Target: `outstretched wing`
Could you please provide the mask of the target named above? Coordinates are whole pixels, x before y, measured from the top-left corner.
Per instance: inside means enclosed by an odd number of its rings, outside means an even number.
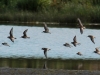
[[[9,33],[12,38],[13,36],[13,27],[12,27]]]
[[[76,47],[76,43],[72,44]]]
[[[44,54],[47,59],[47,50],[44,50]]]
[[[78,17],[77,21],[78,20],[80,27],[83,27],[83,25],[80,19]]]
[[[93,37],[90,37],[91,41],[95,44],[94,39]]]
[[[83,34],[83,29],[84,28],[80,27],[80,33]]]
[[[49,30],[46,23],[44,21],[44,27],[45,31],[49,31]]]
[[[97,51],[99,51],[99,49],[97,48],[94,49]]]
[[[27,29],[23,32],[23,36],[27,36],[26,32],[29,30]]]
[[[76,38],[76,34],[73,39],[74,42],[77,42]]]

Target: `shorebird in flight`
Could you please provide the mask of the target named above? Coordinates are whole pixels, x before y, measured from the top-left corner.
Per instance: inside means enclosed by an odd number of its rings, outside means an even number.
[[[17,38],[13,37],[13,27],[12,27],[9,33],[11,35],[6,38],[8,38],[13,42],[15,41],[13,40]]]
[[[46,23],[44,22],[43,21],[44,26],[44,30],[46,30],[42,32],[46,33],[50,33],[49,30],[49,28],[48,28]]]
[[[76,39],[76,34],[73,39],[73,42],[70,43],[73,44],[76,48],[76,45],[80,45],[80,43],[78,43]]]
[[[83,34],[83,29],[85,29],[85,28],[82,23],[80,19],[79,18],[77,19],[79,23],[80,33]]]
[[[80,55],[82,55],[81,52],[79,52],[75,54],[82,56]]]
[[[20,37],[23,38],[31,38],[29,37],[28,37],[26,33],[27,33],[28,29],[27,29],[23,32],[23,36]]]
[[[4,43],[1,44],[3,45],[11,47],[7,44],[9,43],[4,42]]]
[[[48,48],[42,48],[43,51],[44,49],[44,54],[47,60],[47,51],[52,50]]]
[[[95,48],[94,54],[95,53],[100,54],[100,52],[98,48]]]
[[[95,37],[92,35],[88,35],[88,36],[93,43],[95,44],[94,39]]]
[[[64,45],[64,46],[72,48],[71,47],[73,46],[68,43],[66,43],[62,45]]]

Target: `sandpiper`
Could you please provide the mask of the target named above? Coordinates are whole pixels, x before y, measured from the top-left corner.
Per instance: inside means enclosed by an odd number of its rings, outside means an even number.
[[[46,23],[44,22],[43,21],[45,31],[42,32],[46,33],[50,33]]]
[[[81,52],[76,52],[78,53],[76,54],[81,56],[82,55]]]
[[[13,37],[13,27],[12,27],[9,33],[11,35],[6,38],[8,38],[13,42],[15,41],[13,40],[17,38]]]
[[[28,30],[27,28],[23,33],[23,37],[22,35],[21,38],[31,38],[29,37],[28,37],[26,33]]]
[[[66,43],[62,45],[65,45],[63,46],[70,47],[71,49],[72,46],[68,43]]]
[[[88,36],[93,43],[95,44],[94,39],[95,37],[92,35],[88,35]]]
[[[42,48],[43,51],[44,49],[44,54],[47,60],[47,51],[52,50],[48,48]]]
[[[94,54],[95,53],[100,54],[100,52],[98,48],[95,48]]]
[[[3,45],[11,47],[7,44],[9,43],[4,42],[4,43],[1,44]]]
[[[79,23],[80,33],[83,34],[83,29],[85,29],[85,28],[82,23],[80,19],[79,18],[77,19]]]
[[[96,47],[94,53],[98,53],[99,51],[98,47],[97,49]]]
[[[76,48],[76,45],[80,45],[80,43],[78,43],[76,39],[76,34],[73,39],[73,42],[71,42]]]

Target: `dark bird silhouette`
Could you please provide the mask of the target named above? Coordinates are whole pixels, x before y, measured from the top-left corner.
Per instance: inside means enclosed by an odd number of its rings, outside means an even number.
[[[95,48],[94,54],[95,53],[100,54],[100,52],[98,48]]]
[[[13,40],[17,38],[13,37],[13,27],[12,27],[9,33],[11,35],[6,38],[8,38],[13,42],[15,41]]]
[[[48,48],[42,48],[43,51],[44,49],[44,54],[47,60],[47,51],[52,50]]]
[[[73,41],[74,42],[70,42],[76,47],[76,45],[80,45],[81,44],[77,42],[76,37],[77,36],[74,36]]]
[[[88,36],[93,43],[95,44],[94,39],[95,37],[92,35],[88,35]]]
[[[31,38],[29,37],[28,37],[26,33],[27,33],[28,29],[27,29],[23,32],[23,36],[20,37],[23,38]]]
[[[85,28],[82,23],[80,19],[79,18],[77,19],[79,23],[80,33],[83,34],[83,29],[85,29]]]
[[[44,26],[44,30],[46,30],[42,32],[46,33],[50,33],[46,23],[44,22],[43,21]]]
[[[62,45],[65,45],[63,46],[70,47],[71,49],[72,46],[68,43],[66,43]]]
[[[1,44],[3,45],[11,47],[7,44],[9,43],[4,42],[4,43]]]
[[[82,55],[81,52],[79,52],[76,54],[81,56]]]

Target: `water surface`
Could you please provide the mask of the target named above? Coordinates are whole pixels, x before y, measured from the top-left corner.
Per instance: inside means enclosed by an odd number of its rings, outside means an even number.
[[[0,28],[0,37],[1,37],[0,41],[1,43],[6,42],[11,46],[9,47],[5,46],[1,44],[0,47],[0,57],[3,58],[34,58],[41,59],[41,58],[45,59],[43,52],[43,50],[41,50],[41,48],[46,47],[51,49],[52,50],[48,51],[48,58],[59,59],[57,58],[64,59],[100,59],[100,55],[94,53],[94,51],[96,47],[100,47],[100,34],[99,36],[100,30],[98,29],[85,29],[83,34],[80,34],[80,32],[79,28],[63,28],[49,27],[51,34],[47,33],[45,33],[41,32],[45,30],[44,29],[43,27],[30,26],[32,27],[24,26],[9,26],[1,25]],[[81,42],[81,45],[77,45],[77,47],[75,47],[72,45],[73,47],[71,48],[63,46],[64,42],[65,44],[66,42],[71,44],[71,43],[73,40],[73,38],[76,34],[77,40],[80,44]],[[10,41],[7,37],[9,36],[9,32],[12,27],[13,27],[13,35],[17,38],[14,42],[14,43]],[[27,35],[31,38],[30,39],[26,39],[20,38],[23,34],[23,31],[26,29],[28,29]],[[94,45],[88,37],[87,36],[89,35],[93,35],[97,38],[94,39],[95,43]],[[80,56],[79,56],[75,53],[80,52],[84,55]]]
[[[0,47],[0,67],[4,67],[19,68],[43,68],[43,66],[46,62],[47,68],[54,69],[61,69],[76,70],[80,69],[81,70],[100,70],[100,64],[99,66],[100,60],[100,55],[94,53],[95,48],[100,46],[99,41],[100,43],[100,29],[85,29],[83,34],[80,34],[80,32],[79,28],[58,27],[49,27],[51,34],[45,33],[43,33],[44,29],[43,26],[18,26],[10,25],[8,26],[4,25],[0,25],[0,38],[1,36],[0,43],[7,42],[10,46],[10,47],[2,45],[1,43]],[[10,41],[7,37],[9,36],[9,32],[12,27],[13,27],[13,35],[17,38],[14,42],[14,43]],[[43,50],[40,49],[44,47],[46,47],[51,49],[51,50],[47,52],[48,56],[48,60],[46,60],[44,54],[43,55]],[[71,43],[73,40],[73,38],[76,34],[77,40],[80,44],[81,42],[81,45],[77,45],[75,48]],[[27,35],[31,38],[30,39],[26,39],[20,38],[23,34],[23,31],[26,29],[28,29]],[[88,37],[87,36],[89,35],[93,35],[97,38],[94,39],[95,43],[94,45]],[[68,47],[63,46],[64,42],[65,44],[66,42],[72,45],[73,47],[70,48]],[[82,56],[80,56],[75,53],[80,52],[82,53]]]

